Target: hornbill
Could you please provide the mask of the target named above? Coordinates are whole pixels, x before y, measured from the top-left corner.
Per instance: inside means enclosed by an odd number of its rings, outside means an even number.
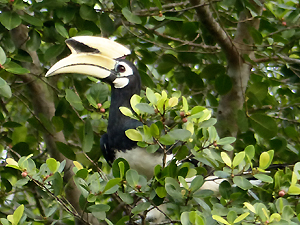
[[[107,129],[107,133],[103,135],[100,140],[100,146],[106,161],[110,164],[117,158],[121,157],[127,160],[131,168],[150,179],[153,175],[154,167],[159,164],[162,165],[163,156],[160,152],[152,153],[148,153],[145,149],[138,147],[136,142],[129,139],[125,134],[126,130],[136,128],[142,124],[141,122],[130,118],[122,114],[118,108],[122,106],[131,108],[130,101],[131,97],[135,94],[140,94],[141,86],[141,80],[137,69],[132,62],[124,58],[131,53],[129,49],[122,45],[106,38],[87,36],[78,36],[66,40],[67,45],[71,51],[71,55],[59,61],[50,68],[46,75],[49,76],[65,73],[74,73],[83,74],[95,77],[111,85],[111,104],[109,112],[109,116]]]

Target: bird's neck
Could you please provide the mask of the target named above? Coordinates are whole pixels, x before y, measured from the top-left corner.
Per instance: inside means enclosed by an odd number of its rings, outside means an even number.
[[[140,88],[129,88],[131,87],[119,89],[112,87],[111,99],[111,103],[109,115],[108,126],[108,131],[115,128],[119,130],[129,129],[130,124],[135,124],[134,120],[122,114],[119,108],[122,107],[120,106],[126,107],[132,110],[132,108],[130,104],[130,100],[133,95],[136,94],[140,94]]]

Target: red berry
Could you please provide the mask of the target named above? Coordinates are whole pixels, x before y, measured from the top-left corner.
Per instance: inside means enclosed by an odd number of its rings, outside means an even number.
[[[284,20],[282,23],[283,26],[286,26],[287,24]]]
[[[185,123],[188,121],[187,118],[182,118],[182,122]]]
[[[105,109],[104,108],[100,108],[100,112],[103,113],[105,113]]]
[[[180,115],[182,118],[185,117],[185,112],[182,111],[181,110]]]
[[[278,194],[281,198],[282,197],[286,194],[284,190],[280,190]]]
[[[21,173],[21,175],[23,178],[27,177],[28,173],[25,171]]]
[[[141,189],[141,185],[136,185],[136,187],[139,191]]]
[[[101,108],[103,106],[101,105],[103,104],[99,103],[97,104],[98,108]]]

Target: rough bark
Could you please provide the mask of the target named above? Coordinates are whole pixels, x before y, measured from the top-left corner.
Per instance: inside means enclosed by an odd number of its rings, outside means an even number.
[[[253,27],[257,29],[260,21],[257,19],[250,18],[251,16],[248,10],[246,9],[239,14],[239,21],[236,32],[233,39],[226,33],[222,27],[213,16],[212,10],[210,8],[209,1],[203,0],[190,0],[190,3],[194,6],[203,5],[196,8],[197,15],[199,19],[216,40],[225,54],[227,59],[227,73],[231,78],[233,86],[230,92],[220,97],[217,115],[218,122],[216,126],[220,137],[229,136],[236,137],[238,131],[237,118],[237,112],[242,109],[245,101],[245,93],[252,66],[244,61],[243,56],[246,54],[253,59],[254,53],[251,47],[253,40],[249,32],[249,27]],[[257,6],[258,16],[262,11],[262,7]]]
[[[37,53],[33,51],[29,51],[26,47],[26,42],[28,39],[28,30],[25,25],[21,25],[11,31],[11,36],[17,48],[20,48],[25,51],[29,53],[33,61],[32,63],[24,63],[22,66],[30,70],[30,74],[21,75],[20,77],[26,85],[27,84],[29,93],[31,97],[35,115],[38,119],[40,114],[43,114],[47,119],[51,120],[55,113],[54,96],[52,91],[47,87],[46,82],[41,81],[44,79],[44,73],[43,68],[40,63]],[[66,160],[66,166],[64,172],[64,181],[67,182],[67,186],[65,189],[67,199],[70,203],[77,211],[78,215],[82,215],[82,211],[79,205],[79,198],[81,194],[79,190],[74,183],[73,178],[74,174],[72,169],[73,167],[73,162],[62,155],[58,150],[56,146],[56,142],[66,142],[65,138],[62,132],[55,133],[51,133],[48,131],[44,131],[43,138],[46,144],[49,155],[59,161]],[[92,216],[89,216],[89,222],[96,225],[99,224],[98,220]],[[77,225],[85,224],[83,221],[78,220],[76,223]]]

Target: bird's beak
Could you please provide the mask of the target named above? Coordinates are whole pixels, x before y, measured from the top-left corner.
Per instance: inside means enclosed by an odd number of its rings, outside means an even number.
[[[72,54],[65,58],[64,58],[56,63],[50,68],[46,74],[46,77],[58,74],[65,73],[76,73],[88,75],[98,78],[103,79],[108,77],[111,73],[114,68],[116,63],[115,59],[123,57],[130,54],[130,50],[124,46],[118,43],[108,39],[99,37],[87,36],[78,36],[66,40],[66,44],[70,49]]]

